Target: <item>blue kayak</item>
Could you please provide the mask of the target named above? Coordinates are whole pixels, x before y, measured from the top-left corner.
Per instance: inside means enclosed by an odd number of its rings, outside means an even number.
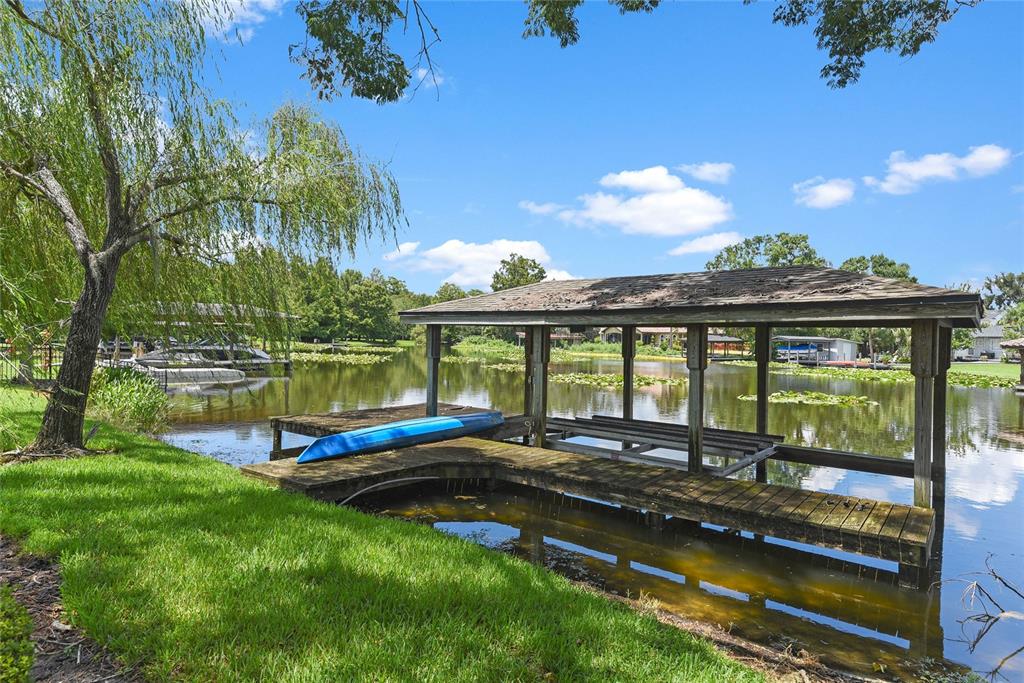
[[[380,451],[420,444],[435,442],[479,432],[502,424],[505,420],[499,411],[467,413],[459,416],[442,416],[421,418],[388,423],[319,438],[309,445],[297,458],[297,463],[308,463],[346,456]]]

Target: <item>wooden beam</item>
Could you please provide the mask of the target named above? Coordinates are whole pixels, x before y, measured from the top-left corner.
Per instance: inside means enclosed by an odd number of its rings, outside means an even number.
[[[705,428],[705,434],[712,433],[720,435],[726,435],[744,438],[750,440],[758,440],[774,442],[780,442],[784,440],[784,435],[760,434],[743,431],[714,428]],[[647,420],[633,419],[628,422],[630,426],[636,426],[653,429],[675,431],[687,431],[686,425],[681,425]],[[594,414],[589,419],[595,421],[618,422],[625,422],[622,418],[608,415]]]
[[[656,443],[661,447],[672,448],[682,451],[687,451],[689,428],[682,424],[668,428],[647,426],[636,421],[625,421],[620,418],[614,420],[587,418],[552,418],[547,419],[549,429],[556,428],[574,434],[634,443]],[[704,454],[720,454],[732,458],[740,457],[754,453],[773,444],[772,440],[744,437],[714,429],[705,428],[703,434]]]
[[[932,477],[934,486],[933,497],[945,496],[946,456],[947,390],[948,388],[947,375],[951,362],[952,328],[941,325],[938,329],[937,346],[937,370],[934,381],[933,410]]]
[[[557,430],[567,435],[592,437],[612,441],[636,443],[641,442],[661,448],[683,451],[688,448],[688,439],[684,436],[661,434],[654,432],[638,433],[628,428],[616,427],[611,425],[603,426],[599,423],[589,423],[584,420],[552,417],[548,419],[547,425],[550,431]],[[738,458],[757,451],[755,448],[742,449],[730,443],[718,444],[708,435],[706,437],[703,448],[705,454],[720,455],[731,458]]]
[[[280,448],[271,450],[269,457],[271,461],[296,457],[300,455],[305,450],[306,446],[300,446],[298,447],[293,447],[285,449]]]
[[[707,324],[687,325],[686,361],[689,372],[688,419],[688,470],[693,473],[700,472],[703,467],[704,387],[704,377],[707,366]]]
[[[728,476],[737,472],[753,464],[759,466],[766,460],[774,455],[777,449],[775,445],[772,446],[740,459],[723,468],[720,473],[720,476]]]
[[[777,444],[775,454],[771,457],[776,460],[878,474],[910,478],[914,478],[914,462],[907,459],[882,457],[859,453],[812,447]]]
[[[548,364],[550,356],[550,329],[545,325],[531,327],[528,333],[532,338],[530,370],[530,407],[528,413],[531,419],[531,429],[533,436],[533,445],[537,447],[543,447],[546,436],[548,373]]]
[[[546,448],[556,451],[609,459],[618,461],[657,466],[684,471],[688,470],[687,463],[681,460],[632,452],[623,451],[597,446],[576,443],[560,439],[554,439],[546,443]],[[708,467],[705,472],[716,473],[718,468]]]
[[[438,412],[439,380],[439,365],[441,350],[441,325],[427,325],[426,330],[427,388],[426,399],[426,416],[437,416]]]
[[[627,419],[632,419],[633,415],[634,383],[634,361],[636,353],[636,327],[631,325],[621,327],[622,337],[621,347],[622,359],[623,389],[623,401],[622,418]]]
[[[770,323],[774,327],[808,326],[835,327],[911,327],[914,321],[948,319],[957,327],[977,326],[981,314],[976,298],[970,301],[956,300],[922,302],[921,300],[873,302],[856,301],[821,303],[772,304],[763,302],[753,305],[707,306],[565,311],[500,311],[490,310],[451,312],[430,312],[406,311],[399,314],[401,322],[409,324],[498,325],[546,325],[553,326],[574,325],[597,326],[644,325],[679,325],[704,324],[726,326],[740,326],[763,322]]]
[[[922,507],[932,507],[932,468],[933,422],[935,378],[938,364],[937,349],[938,324],[935,320],[915,322],[912,328],[911,347],[911,371],[915,380],[914,423],[914,505]]]
[[[768,389],[770,353],[770,339],[771,329],[769,325],[762,323],[755,326],[756,393],[756,426],[755,431],[759,433],[766,433],[768,429]],[[755,476],[756,482],[767,482],[767,463],[762,459],[756,463]]]

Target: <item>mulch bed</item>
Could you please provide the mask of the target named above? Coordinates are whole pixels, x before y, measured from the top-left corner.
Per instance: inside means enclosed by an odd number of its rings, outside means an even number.
[[[35,648],[33,665],[30,674],[32,680],[59,683],[135,682],[144,680],[137,672],[123,666],[104,648],[84,635],[79,629],[67,624],[61,602],[59,568],[55,562],[25,554],[19,554],[17,545],[11,540],[0,536],[0,585],[12,585],[14,598],[29,611],[34,623],[32,638]]]

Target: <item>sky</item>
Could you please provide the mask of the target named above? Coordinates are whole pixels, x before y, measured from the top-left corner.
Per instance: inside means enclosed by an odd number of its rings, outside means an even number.
[[[521,38],[525,4],[518,2],[424,3],[442,38],[430,51],[438,73],[437,87],[428,79],[401,101],[383,106],[347,96],[321,103],[288,56],[288,45],[303,40],[303,25],[290,3],[248,1],[236,27],[245,40],[218,45],[223,58],[212,88],[238,105],[241,120],[257,120],[287,101],[308,104],[336,123],[366,157],[386,163],[398,182],[408,222],[392,240],[365,243],[347,266],[401,277],[416,291],[432,292],[445,281],[486,290],[497,263],[513,251],[539,260],[554,278],[697,271],[724,246],[749,236],[784,231],[809,234],[812,245],[836,266],[848,257],[878,253],[909,263],[921,282],[937,285],[979,284],[992,273],[1024,268],[1024,3],[992,1],[964,10],[912,59],[872,53],[859,82],[842,90],[831,90],[817,72],[827,62],[810,29],[773,25],[771,0],[750,6],[722,2],[666,4],[649,15],[623,15],[600,2],[579,10],[581,42],[564,50],[551,38]]]

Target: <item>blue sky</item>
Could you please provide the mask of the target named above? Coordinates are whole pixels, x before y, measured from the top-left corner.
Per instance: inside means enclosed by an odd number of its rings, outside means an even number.
[[[910,263],[921,281],[938,285],[980,280],[991,273],[1024,267],[1024,2],[990,2],[963,11],[913,59],[872,54],[859,84],[834,92],[817,75],[825,60],[809,29],[789,29],[771,24],[772,2],[667,4],[650,15],[621,16],[612,8],[594,2],[579,12],[582,41],[563,51],[552,38],[521,38],[525,6],[519,2],[426,3],[443,41],[431,50],[442,80],[436,90],[426,82],[411,99],[383,106],[346,97],[329,103],[318,102],[287,55],[287,45],[302,40],[303,26],[292,6],[260,0],[240,23],[247,44],[226,46],[216,91],[242,105],[241,117],[260,117],[287,100],[309,103],[340,124],[352,144],[372,158],[388,161],[400,187],[409,222],[394,242],[364,245],[351,266],[400,276],[418,291],[434,291],[444,280],[486,288],[497,260],[512,250],[540,259],[551,273],[581,277],[701,270],[720,246],[743,236],[782,231],[809,233],[813,245],[835,264],[850,256],[879,252]]]

